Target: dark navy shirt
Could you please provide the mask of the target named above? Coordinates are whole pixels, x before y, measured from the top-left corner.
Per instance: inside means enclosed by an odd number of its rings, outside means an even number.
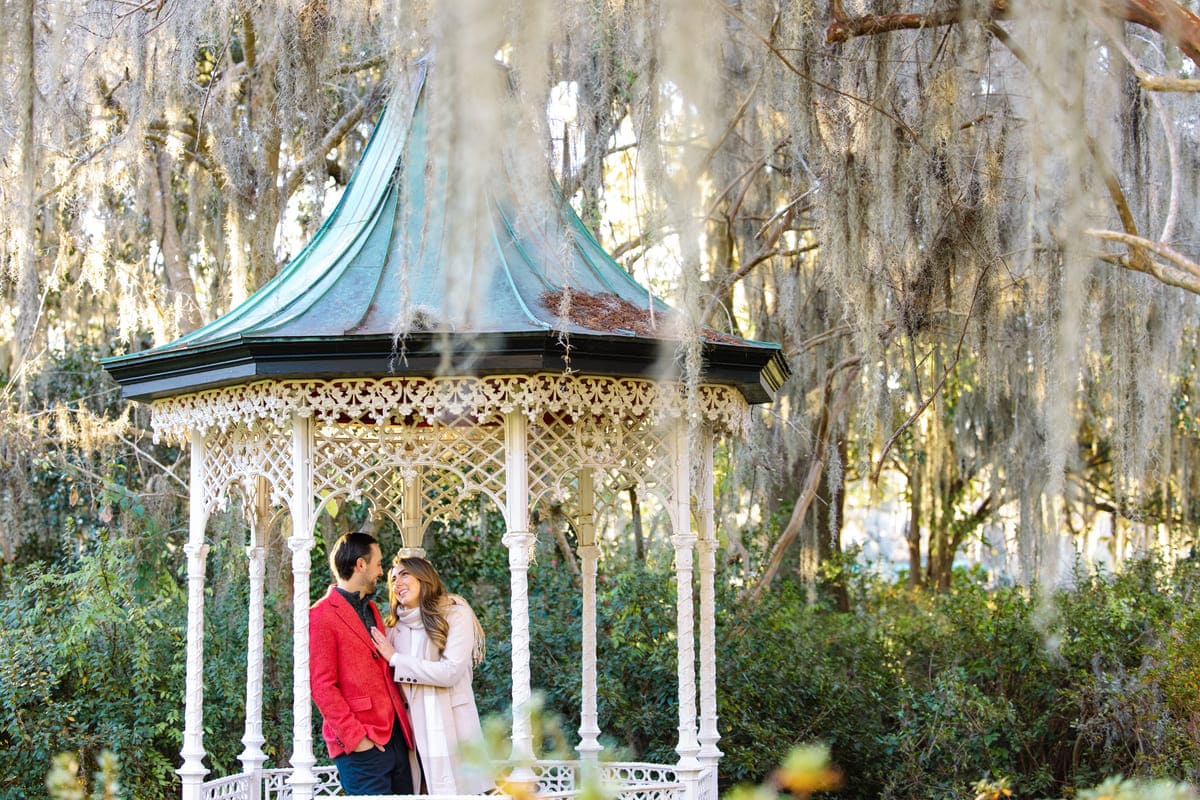
[[[334,587],[350,604],[364,624],[369,634],[376,625],[375,618],[370,605],[370,598],[359,595],[358,593],[345,590],[339,587]]]

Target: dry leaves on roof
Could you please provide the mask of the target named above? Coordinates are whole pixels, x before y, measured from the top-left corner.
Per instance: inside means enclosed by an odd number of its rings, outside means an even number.
[[[545,290],[539,298],[544,307],[561,318],[565,298],[566,321],[575,325],[599,332],[630,334],[644,337],[677,338],[677,312],[658,310],[652,315],[648,307],[639,306],[611,292],[592,293],[565,289]],[[705,326],[701,333],[701,338],[708,342],[731,343],[742,343],[741,339]]]

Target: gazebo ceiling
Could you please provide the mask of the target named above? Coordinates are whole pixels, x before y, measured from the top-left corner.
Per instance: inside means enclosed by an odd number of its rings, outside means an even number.
[[[487,190],[474,270],[456,268],[447,217],[454,211],[444,171],[433,167],[428,156],[427,63],[420,64],[407,97],[394,97],[383,114],[339,203],[308,245],[273,279],[229,313],[171,343],[143,352],[108,359],[103,363],[130,399],[154,399],[258,379],[515,374],[569,371],[593,375],[668,378],[681,372],[674,355],[680,340],[670,329],[677,313],[641,286],[599,246],[570,206],[558,198],[549,179],[544,203],[531,202],[506,175]],[[778,345],[747,340],[710,330],[702,332],[703,382],[735,386],[750,403],[767,401],[790,372]],[[444,318],[466,279],[480,283],[472,288],[473,307],[458,322]]]

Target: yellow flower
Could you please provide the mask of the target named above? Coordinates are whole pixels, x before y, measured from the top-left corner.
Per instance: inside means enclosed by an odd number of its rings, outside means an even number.
[[[1009,786],[1009,782],[1007,778],[999,778],[993,782],[986,779],[980,780],[974,787],[976,794],[974,800],[1003,800],[1012,796],[1012,792]]]
[[[830,755],[828,746],[817,744],[794,748],[775,775],[775,781],[780,788],[802,797],[808,797],[814,792],[835,790],[841,786],[841,773],[830,764]]]
[[[506,795],[514,800],[536,800],[537,796],[537,785],[536,781],[519,780],[512,780],[508,778],[504,778],[497,783],[497,787],[502,794]]]

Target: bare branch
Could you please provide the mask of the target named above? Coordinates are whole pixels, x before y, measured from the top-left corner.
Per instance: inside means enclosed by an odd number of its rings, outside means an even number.
[[[1101,0],[1100,7],[1106,14],[1121,20],[1146,27],[1158,33],[1175,45],[1193,62],[1200,65],[1200,17],[1173,0]]]
[[[818,492],[834,428],[849,400],[850,391],[861,365],[861,356],[852,356],[842,361],[826,372],[816,440],[816,445],[802,489],[787,523],[773,546],[764,571],[745,596],[750,603],[757,603],[773,581],[789,548],[799,534],[808,511]],[[835,392],[834,384],[839,374],[841,381]]]
[[[1106,188],[1127,234],[1136,237],[1140,237],[1135,219],[1115,171],[1094,137],[1085,133],[1085,141],[1101,175]],[[987,26],[988,31],[1010,51],[1030,72],[1048,93],[1055,97],[1056,101],[1064,107],[1068,107],[1068,102],[1043,80],[1033,62],[1021,47],[1015,43],[1006,31],[998,25],[992,23]],[[1150,261],[1144,250],[1136,247],[1130,252],[1131,268],[1138,271],[1149,272],[1151,268]]]
[[[609,254],[616,260],[618,260],[625,255],[639,248],[643,247],[646,243],[646,238],[644,234],[640,234],[614,247]]]
[[[780,250],[769,245],[765,245],[749,258],[734,271],[724,276],[709,289],[709,299],[700,318],[706,319],[715,309],[720,299],[729,288],[744,278],[758,265],[776,256],[785,258],[796,256],[819,249],[819,244],[813,242],[794,249]]]
[[[901,30],[918,30],[952,25],[973,18],[988,24],[1013,16],[1009,0],[995,0],[981,13],[974,13],[956,4],[944,10],[921,13],[907,13],[872,15],[853,17],[846,15],[839,2],[833,5],[833,20],[826,30],[826,41],[830,43],[843,42],[855,37],[879,35]],[[1100,9],[1106,15],[1115,19],[1144,26],[1158,33],[1180,49],[1190,59],[1200,66],[1200,18],[1182,5],[1172,0],[1101,0]]]
[[[362,71],[371,69],[382,66],[386,63],[386,59],[382,56],[376,56],[358,61],[341,64],[333,71],[338,75],[347,75]]]
[[[1196,93],[1200,92],[1200,79],[1189,79],[1161,76],[1155,76],[1139,73],[1137,77],[1140,86],[1147,91],[1158,92],[1175,92]]]
[[[69,167],[60,173],[60,179],[51,187],[43,191],[36,197],[35,205],[39,206],[63,189],[73,178],[78,171],[104,152],[118,140],[114,138],[101,144],[94,149],[73,159]]]
[[[186,491],[188,487],[187,481],[182,479],[175,473],[175,469],[178,463],[169,466],[160,462],[156,459],[146,450],[140,446],[135,441],[117,433],[113,435],[128,446],[142,459],[150,463],[159,469],[164,476],[169,478],[178,484]]]
[[[1105,240],[1119,242],[1127,245],[1135,252],[1149,251],[1171,262],[1175,266],[1161,265],[1148,258],[1141,259],[1127,258],[1118,259],[1116,263],[1128,269],[1149,274],[1166,284],[1184,289],[1195,294],[1200,294],[1200,265],[1172,248],[1160,242],[1154,242],[1138,236],[1116,231],[1089,229],[1084,232]]]
[[[284,183],[284,198],[290,197],[299,187],[306,174],[325,159],[327,154],[341,142],[352,128],[381,100],[383,93],[383,84],[376,84],[372,90],[363,96],[358,104],[344,115],[326,134],[321,141],[302,162],[289,172]]]
[[[871,109],[892,120],[910,137],[911,141],[923,150],[927,149],[921,139],[907,122],[897,114],[865,98],[859,97],[827,83],[817,80],[794,64],[768,37],[751,24],[751,20],[739,9],[724,0],[718,0],[718,4],[728,14],[739,21],[747,31],[760,41],[786,68],[798,77],[820,88]]]
[[[563,198],[573,197],[585,183],[591,171],[588,165],[588,161],[570,175],[563,174],[560,183],[560,191]],[[615,154],[636,149],[638,143],[635,141],[608,148],[604,152],[598,159],[602,161]]]
[[[786,357],[790,359],[812,351],[823,345],[841,338],[850,336],[853,332],[853,328],[847,324],[841,324],[822,332],[794,345],[787,350]]]
[[[895,430],[883,448],[871,476],[872,483],[877,483],[888,454],[900,435],[917,420],[940,393],[948,378],[955,368],[960,359],[965,338],[985,279],[990,270],[990,263],[979,273],[968,310],[956,345],[953,359],[943,372],[938,382],[929,395],[909,417],[906,421]]]
[[[1179,207],[1181,170],[1177,143],[1171,117],[1167,112],[1159,98],[1153,94],[1148,94],[1147,99],[1156,111],[1163,129],[1171,175],[1168,209],[1158,240],[1167,241],[1173,238]],[[1144,74],[1137,59],[1119,36],[1111,36],[1112,42],[1137,74],[1140,82]]]
[[[843,42],[856,37],[877,35],[902,30],[916,30],[946,26],[956,24],[969,18],[960,6],[955,5],[943,10],[924,13],[902,13],[851,17],[845,14],[839,2],[834,9],[834,20],[826,30],[826,43]],[[981,18],[990,21],[1007,18],[1011,11],[1008,0],[994,0]]]
[[[181,153],[182,157],[195,164],[219,179],[222,177],[219,172],[217,167],[203,150],[184,149]],[[144,137],[145,141],[163,148],[168,148],[167,136],[155,133],[146,133]]]

